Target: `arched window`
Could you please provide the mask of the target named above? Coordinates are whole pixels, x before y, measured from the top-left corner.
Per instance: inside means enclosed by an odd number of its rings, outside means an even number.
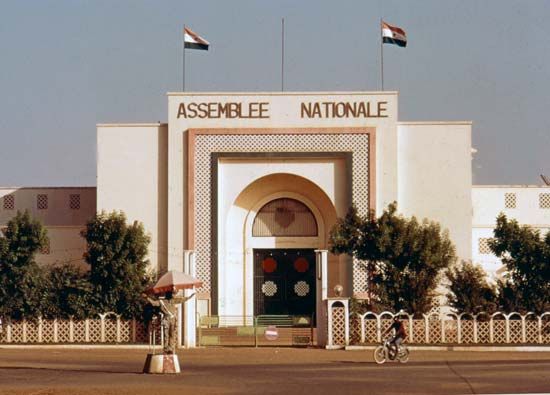
[[[257,214],[254,220],[252,230],[252,236],[257,237],[309,237],[318,235],[318,231],[316,219],[310,209],[304,204],[297,200],[289,198],[280,198],[272,201],[263,206]]]

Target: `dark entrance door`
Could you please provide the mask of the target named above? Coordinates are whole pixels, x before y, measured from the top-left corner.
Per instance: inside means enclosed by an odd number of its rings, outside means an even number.
[[[315,311],[316,301],[315,274],[316,270],[314,249],[254,249],[254,315],[304,315],[311,316]]]

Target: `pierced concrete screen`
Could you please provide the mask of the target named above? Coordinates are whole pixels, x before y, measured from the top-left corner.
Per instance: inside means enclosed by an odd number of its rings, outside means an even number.
[[[255,217],[253,225],[252,234],[255,237],[300,237],[317,236],[318,232],[317,227],[317,223],[313,214],[307,206],[295,199],[281,198],[272,201],[263,206]]]
[[[14,195],[7,195],[3,197],[3,209],[6,210],[14,210],[15,206],[15,199]]]
[[[37,209],[42,210],[48,209],[48,195],[44,194],[38,194],[37,197]]]
[[[545,209],[550,209],[550,193],[543,193],[539,194],[539,207]]]
[[[492,252],[489,246],[489,242],[490,238],[481,238],[479,239],[478,250],[480,254],[492,254]]]
[[[75,210],[79,210],[80,208],[80,194],[70,194],[69,199],[69,205],[70,209]]]
[[[514,193],[505,193],[505,208],[516,208],[516,194]]]

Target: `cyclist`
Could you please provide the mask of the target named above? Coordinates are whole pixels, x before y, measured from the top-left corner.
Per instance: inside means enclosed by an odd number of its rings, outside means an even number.
[[[390,340],[390,344],[391,348],[390,348],[392,359],[397,355],[400,345],[407,336],[407,334],[404,325],[396,314],[394,317],[392,325],[385,331],[384,335],[388,334],[392,330],[394,330],[394,337]]]

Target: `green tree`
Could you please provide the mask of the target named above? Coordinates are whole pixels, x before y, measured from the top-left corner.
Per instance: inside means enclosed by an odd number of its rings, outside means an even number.
[[[355,207],[351,207],[345,218],[339,219],[330,234],[331,252],[338,254],[346,253],[366,262],[365,268],[369,276],[369,291],[376,295],[377,302],[383,307],[388,307],[396,311],[401,309],[419,314],[430,310],[442,270],[448,268],[456,259],[453,245],[446,232],[442,232],[438,224],[427,220],[418,223],[415,217],[407,218],[397,214],[397,205],[393,202],[378,219],[372,212],[365,216],[359,216]]]
[[[84,272],[74,265],[70,263],[67,263],[51,267],[46,276],[47,286],[47,296],[42,311],[44,317],[49,318],[55,318],[59,317],[66,318],[72,316],[77,319],[83,319],[91,316],[96,312],[93,304],[91,300],[91,292],[92,288],[89,279],[89,274]]]
[[[458,313],[465,313],[476,314],[482,311],[492,313],[496,311],[496,292],[495,287],[490,285],[487,281],[487,276],[484,270],[480,267],[469,262],[462,262],[461,264],[451,268],[446,271],[446,277],[449,282],[449,288],[450,292],[447,295],[449,305]]]
[[[500,214],[497,218],[493,239],[489,241],[489,245],[494,254],[499,257],[507,269],[507,273],[504,281],[500,283],[500,302],[506,310],[512,308],[522,311],[532,311],[540,314],[550,308],[550,231],[543,238],[538,230],[525,226],[520,226],[516,220],[508,220],[504,214]]]
[[[143,301],[141,294],[150,282],[146,271],[148,264],[146,257],[150,238],[146,235],[142,224],[137,221],[128,226],[125,215],[121,212],[115,212],[109,213],[101,212],[88,222],[82,236],[87,240],[87,251],[84,256],[86,261],[90,266],[90,279],[92,290],[92,297],[98,312],[113,311],[128,318],[140,316],[143,310]]]
[[[18,211],[16,215],[8,223],[3,235],[0,234],[0,315],[16,319],[27,318],[35,318],[41,313],[46,287],[43,270],[37,265],[34,259],[37,251],[48,244],[47,231],[38,220],[32,219],[28,211],[22,213]]]

